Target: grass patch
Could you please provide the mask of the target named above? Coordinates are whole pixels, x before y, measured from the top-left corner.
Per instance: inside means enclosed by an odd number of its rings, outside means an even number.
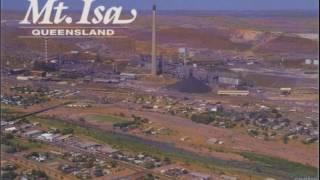
[[[12,109],[6,107],[1,104],[1,108],[0,112],[1,116],[1,119],[10,119],[16,116],[20,115],[20,112],[18,112]]]
[[[121,134],[82,126],[74,125],[73,123],[65,122],[58,120],[34,117],[29,120],[40,122],[44,126],[60,128],[72,128],[75,135],[91,138],[102,144],[107,144],[113,146],[114,148],[132,153],[139,153],[143,152],[160,158],[169,158],[173,160],[208,169],[212,172],[218,173],[221,172],[237,172],[237,174],[249,174],[253,177],[269,177],[270,175],[284,179],[290,179],[290,177],[312,176],[316,175],[316,169],[296,163],[260,155],[249,153],[241,153],[241,155],[253,161],[249,163],[240,161],[228,161],[217,158],[211,157],[180,149],[174,146],[174,144],[162,143],[154,143],[134,136]]]
[[[30,141],[26,140],[17,139],[14,141],[16,141],[15,143],[19,144],[23,144],[24,147],[28,149],[31,149],[42,148],[42,144],[38,142],[34,141]]]
[[[109,132],[110,133],[100,130],[94,129],[77,126],[67,122],[63,122],[45,119],[43,118],[32,118],[29,120],[34,121],[36,121],[41,123],[47,127],[54,127],[60,129],[73,129],[73,131],[75,135],[91,137],[92,138],[106,144],[111,145],[115,148],[117,148],[123,150],[127,150],[133,152],[151,152],[158,155],[161,154],[159,150],[150,146],[147,146],[142,143],[133,140],[129,138],[124,137],[124,136]]]
[[[84,136],[92,138],[99,142],[107,144],[112,146],[118,149],[129,152],[138,153],[144,152],[161,158],[170,157],[170,158],[192,164],[200,164],[206,167],[212,167],[216,165],[216,162],[211,159],[209,159],[205,156],[202,156],[195,153],[187,152],[173,147],[175,145],[167,144],[165,145],[168,146],[168,150],[164,150],[160,148],[150,145],[140,141],[132,136],[127,136],[110,132],[106,132],[101,130],[87,128],[79,126],[76,126],[70,123],[66,122],[56,121],[43,118],[31,118],[30,121],[36,121],[41,123],[47,127],[55,127],[59,129],[62,128],[72,128],[75,135]]]
[[[250,160],[270,167],[274,169],[281,170],[289,173],[291,177],[318,177],[318,169],[313,167],[294,162],[291,162],[287,160],[279,158],[267,156],[249,152],[243,152],[239,154]]]
[[[10,137],[7,135],[1,137],[1,148],[3,145],[3,148],[1,150],[8,153],[13,153],[22,151],[32,149],[41,148],[42,146],[42,144],[38,142],[34,141],[21,139],[13,136],[10,136]]]
[[[118,123],[126,122],[127,120],[125,118],[109,115],[92,115],[88,117],[90,121],[91,120],[94,120],[103,122]]]

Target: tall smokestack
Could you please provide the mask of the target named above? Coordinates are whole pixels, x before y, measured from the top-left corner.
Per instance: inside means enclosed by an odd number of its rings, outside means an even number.
[[[156,48],[156,5],[153,5],[152,18],[152,72],[151,72],[153,76],[156,76],[157,74],[157,65]]]

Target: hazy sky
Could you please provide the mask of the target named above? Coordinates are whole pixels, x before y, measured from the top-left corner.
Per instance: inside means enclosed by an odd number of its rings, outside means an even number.
[[[95,4],[114,5],[120,5],[127,9],[135,8],[143,10],[150,8],[155,1],[159,9],[164,10],[224,10],[317,10],[319,5],[319,0],[96,0]],[[1,0],[2,5],[2,9],[21,9],[19,10],[27,9],[28,5],[28,0]],[[82,0],[59,0],[65,2],[68,6],[74,9],[80,9],[82,6]],[[38,0],[41,2],[46,2],[46,0]]]

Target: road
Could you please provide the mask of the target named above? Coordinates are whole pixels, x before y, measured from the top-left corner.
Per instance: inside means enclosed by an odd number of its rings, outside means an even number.
[[[108,157],[104,154],[100,153],[90,153],[101,158],[106,158],[110,160],[116,161],[123,166],[136,171],[139,173],[149,173],[157,176],[163,179],[168,179],[168,180],[172,179],[171,177],[158,173],[149,169],[143,168],[143,167],[132,164],[122,161],[113,159]],[[45,112],[73,103],[71,102],[66,102],[64,103],[63,103],[56,105],[43,109],[29,113],[19,116],[12,118],[11,121],[19,120],[24,118],[39,114]],[[66,144],[56,143],[58,142],[54,143],[49,143],[51,144],[58,147],[65,149],[69,149],[73,151],[79,151],[83,153],[88,153],[88,152],[84,150],[79,148],[75,149],[75,147],[66,146]]]
[[[291,178],[290,173],[285,169],[275,169],[269,166],[253,162],[243,161],[235,161],[225,160],[218,158],[210,156],[198,154],[184,149],[179,148],[172,144],[169,144],[164,142],[151,140],[121,132],[120,131],[108,130],[100,126],[80,121],[79,121],[53,119],[52,120],[54,121],[71,124],[77,126],[88,129],[88,128],[93,130],[100,131],[106,134],[106,135],[115,136],[121,140],[134,142],[150,147],[155,148],[164,153],[171,154],[176,154],[177,156],[188,157],[192,160],[204,162],[215,165],[221,167],[227,167],[236,169],[240,171],[248,172],[248,171],[259,175],[268,177],[271,174],[276,177],[280,179],[284,179]],[[170,177],[165,176],[162,174],[146,169],[142,167],[131,164],[121,161],[119,161],[120,164],[131,169],[135,170],[139,172],[143,172],[150,173],[165,179],[170,179]],[[16,120],[48,111],[58,108],[72,102],[67,102],[47,108],[30,113],[20,116],[15,118]],[[100,157],[106,158],[105,154],[99,154],[93,153]],[[63,145],[64,149],[67,146]],[[80,150],[84,152],[86,151]],[[256,170],[259,169],[259,171]]]
[[[77,180],[77,178],[73,176],[69,175],[63,174],[59,171],[55,169],[50,168],[40,163],[33,161],[27,160],[17,156],[5,153],[5,155],[4,155],[7,161],[11,162],[18,165],[19,166],[28,169],[32,168],[33,169],[44,171],[48,176],[57,180]]]
[[[161,178],[162,179],[173,180],[173,178],[159,173],[154,171],[154,170],[149,169],[126,162],[119,160],[114,159],[109,157],[102,153],[96,152],[95,153],[89,152],[83,149],[74,147],[75,146],[68,146],[68,144],[66,143],[62,143],[54,142],[49,144],[59,147],[69,151],[78,152],[85,154],[90,154],[103,159],[107,159],[110,161],[115,161],[122,166],[135,171],[137,172],[134,174],[152,174]]]
[[[64,103],[63,103],[56,105],[43,109],[29,113],[25,114],[20,116],[14,117],[6,121],[14,121],[22,119],[28,117],[39,114],[45,112],[62,107],[69,104],[72,104],[72,102],[66,102]]]

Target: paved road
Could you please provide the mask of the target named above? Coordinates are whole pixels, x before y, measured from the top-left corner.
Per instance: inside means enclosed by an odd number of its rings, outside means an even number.
[[[55,179],[56,180],[77,180],[77,178],[73,176],[64,174],[57,170],[52,168],[50,168],[42,164],[37,162],[24,159],[22,157],[18,157],[14,155],[8,154],[7,153],[5,154],[6,160],[7,160],[13,163],[23,167],[23,168],[30,169],[30,168],[39,170],[43,171],[50,177]]]
[[[66,105],[73,103],[71,102],[67,102],[60,104],[56,105],[43,109],[33,112],[29,113],[19,116],[9,119],[8,121],[13,121],[18,120],[31,116],[39,114],[45,112],[61,107],[65,106]]]
[[[80,127],[93,129],[99,131],[101,131],[106,134],[112,136],[116,135],[119,139],[128,140],[134,142],[140,143],[147,146],[155,148],[165,153],[181,155],[188,157],[192,159],[214,164],[218,166],[234,168],[241,171],[250,172],[264,176],[269,176],[272,174],[280,179],[284,179],[291,178],[290,173],[285,169],[275,169],[269,166],[255,163],[256,162],[237,161],[233,161],[223,160],[218,158],[197,154],[193,152],[175,147],[174,145],[159,141],[155,141],[117,131],[107,130],[102,127],[85,122],[64,120],[55,119],[53,120],[59,122],[72,124]],[[171,179],[168,177],[162,175],[164,174],[157,173],[139,166],[120,161],[121,164],[132,169],[143,172],[151,173],[160,177],[164,177],[164,179]],[[58,108],[72,102],[67,102],[47,108],[30,113],[14,118],[16,120]],[[94,154],[105,158],[107,157],[103,154]],[[259,169],[259,171],[256,170]]]
[[[113,159],[108,157],[104,154],[100,153],[90,153],[102,158],[106,158],[110,160],[116,161],[123,166],[136,171],[140,173],[148,173],[153,174],[163,179],[168,179],[168,180],[172,179],[171,177],[155,172],[149,169],[143,168],[143,167],[132,164],[122,161]],[[60,104],[43,109],[23,115],[16,117],[12,118],[11,121],[18,120],[45,112],[73,103],[71,102],[67,102]],[[68,146],[65,145],[67,144],[59,143],[51,143],[52,145],[60,147],[66,149],[66,148],[72,150],[79,151],[84,153],[88,153],[88,152],[82,149]]]

